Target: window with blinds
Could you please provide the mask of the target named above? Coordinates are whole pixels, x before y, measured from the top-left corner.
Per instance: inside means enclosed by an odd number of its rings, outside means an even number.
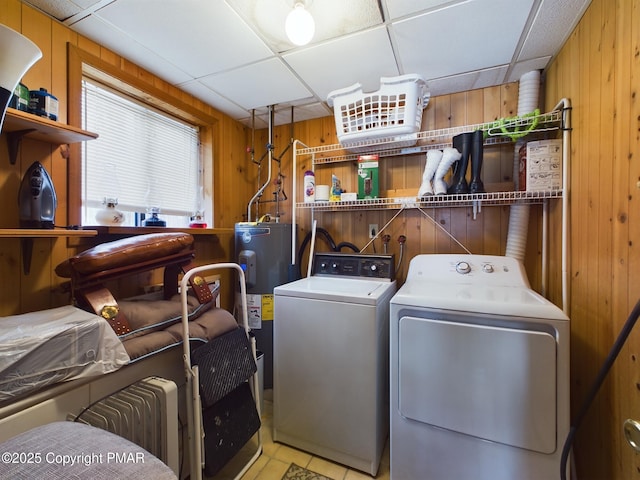
[[[178,227],[188,226],[190,217],[201,209],[202,175],[198,128],[115,91],[86,77],[83,81],[82,122],[85,130],[99,132],[99,139],[83,143],[82,194],[82,225],[96,225],[96,212],[105,207],[105,201],[117,199],[117,209],[125,213],[124,225],[133,226],[138,224],[151,208],[158,209],[160,218],[167,222],[167,226]]]

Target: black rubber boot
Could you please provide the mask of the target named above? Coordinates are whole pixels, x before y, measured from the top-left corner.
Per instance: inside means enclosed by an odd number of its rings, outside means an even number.
[[[471,180],[469,184],[469,193],[484,193],[485,191],[483,183],[480,177],[483,159],[483,144],[484,140],[482,130],[478,130],[473,133],[471,155]]]
[[[453,171],[452,182],[447,191],[448,194],[466,194],[469,190],[466,178],[466,173],[471,152],[471,145],[473,138],[473,133],[467,132],[453,137],[453,147],[457,149],[461,156],[460,160],[456,161],[453,166]]]

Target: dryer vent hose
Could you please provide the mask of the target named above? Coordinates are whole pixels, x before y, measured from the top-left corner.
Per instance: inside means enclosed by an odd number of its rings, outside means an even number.
[[[507,242],[505,256],[515,258],[524,263],[528,233],[528,223],[530,206],[525,204],[513,204],[510,208],[510,212]],[[521,116],[533,112],[538,108],[539,102],[539,94],[541,74],[539,70],[533,70],[522,75],[519,80],[518,115]],[[521,143],[516,143],[514,150],[513,169],[513,179],[518,191],[519,185],[520,158],[519,151]]]
[[[571,450],[575,435],[591,404],[594,400],[600,388],[633,328],[640,315],[640,299],[639,299],[626,321],[609,353],[602,366],[591,388],[571,426],[564,445],[561,458],[560,473],[561,480],[566,480],[566,470],[569,453]]]

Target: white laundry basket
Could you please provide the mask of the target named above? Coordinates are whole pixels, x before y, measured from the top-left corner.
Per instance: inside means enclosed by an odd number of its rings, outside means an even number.
[[[421,76],[413,74],[394,77],[381,77],[379,90],[369,93],[363,92],[361,84],[357,83],[349,87],[330,92],[327,99],[328,104],[333,107],[338,139],[345,148],[356,151],[365,151],[367,146],[360,146],[374,140],[391,140],[394,147],[415,145],[417,138],[415,134],[420,130],[423,110],[427,105],[430,97],[426,82]]]

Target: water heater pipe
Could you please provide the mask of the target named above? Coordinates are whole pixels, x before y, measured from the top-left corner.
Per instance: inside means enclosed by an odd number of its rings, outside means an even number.
[[[310,148],[299,140],[295,140],[293,143],[293,166],[292,183],[293,187],[292,200],[292,253],[291,264],[292,266],[296,265],[296,251],[295,247],[296,243],[297,218],[296,217],[297,187],[297,156],[298,148]],[[312,164],[314,159],[312,157]]]
[[[251,199],[248,204],[247,213],[247,221],[251,223],[251,209],[253,202],[261,196],[265,189],[271,182],[272,171],[273,149],[273,106],[269,106],[268,126],[269,138],[267,147],[268,151],[268,177],[266,181],[259,189],[256,193]]]

